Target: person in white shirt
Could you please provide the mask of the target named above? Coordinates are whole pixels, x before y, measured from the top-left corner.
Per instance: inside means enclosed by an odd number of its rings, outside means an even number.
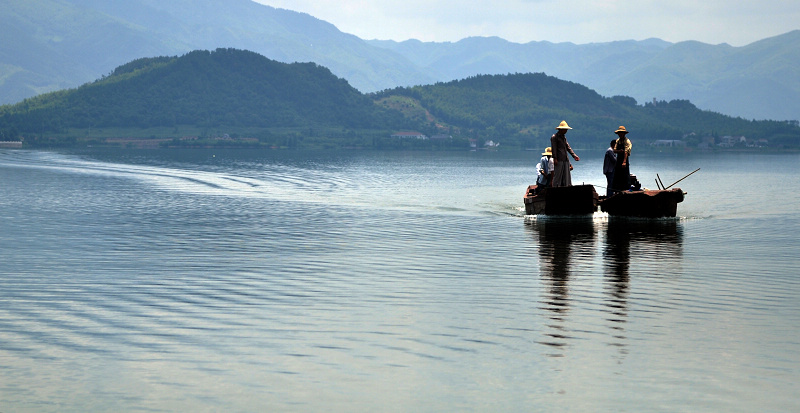
[[[552,179],[552,175],[554,167],[554,162],[552,158],[552,151],[551,147],[547,147],[543,153],[542,152],[542,157],[537,165],[537,178],[536,182],[539,190],[550,186],[550,183]]]

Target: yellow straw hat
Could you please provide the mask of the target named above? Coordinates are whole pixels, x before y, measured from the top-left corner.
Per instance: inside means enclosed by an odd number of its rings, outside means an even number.
[[[551,147],[547,147],[543,153],[541,154],[544,155],[548,155],[552,156],[552,151]]]
[[[619,128],[614,132],[617,133],[623,133],[627,134],[628,132],[625,127],[626,126],[619,126]]]
[[[568,130],[573,128],[569,127],[566,121],[562,121],[556,129],[566,129]]]

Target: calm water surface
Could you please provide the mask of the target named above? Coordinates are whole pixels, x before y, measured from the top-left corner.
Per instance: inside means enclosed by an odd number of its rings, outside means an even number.
[[[639,155],[631,167],[645,186],[654,187],[657,173],[667,185],[699,167],[701,171],[677,185],[689,193],[676,218],[652,221],[613,219],[601,213],[582,219],[524,217],[521,198],[532,177],[539,153],[301,153],[229,151],[116,151],[46,152],[0,150],[0,411],[525,411],[800,412],[800,252],[800,172],[798,154],[723,154]],[[580,152],[572,181],[603,185],[602,155]]]

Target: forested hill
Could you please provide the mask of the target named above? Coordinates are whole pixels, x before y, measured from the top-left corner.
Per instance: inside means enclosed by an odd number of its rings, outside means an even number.
[[[388,90],[375,94],[376,100],[384,106],[403,111],[410,116],[413,112],[409,108],[420,107],[437,125],[483,137],[523,146],[545,142],[563,118],[575,129],[571,133],[573,141],[594,146],[606,145],[619,125],[625,125],[638,140],[648,142],[659,140],[689,140],[688,144],[697,144],[701,139],[726,135],[745,136],[749,139],[767,139],[774,145],[800,146],[800,129],[796,123],[773,121],[752,121],[701,110],[687,100],[645,102],[642,106],[633,98],[625,96],[604,97],[582,85],[562,80],[540,73],[502,75],[482,75],[445,83]]]
[[[24,140],[28,146],[92,142],[103,143],[108,138],[159,138],[163,140],[197,137],[212,141],[219,137],[247,138],[254,145],[298,147],[426,147],[425,142],[402,143],[390,137],[394,131],[415,130],[430,136],[453,136],[448,140],[436,140],[441,147],[467,147],[469,139],[502,141],[502,148],[532,148],[545,146],[557,123],[566,119],[573,128],[570,140],[577,146],[605,147],[618,125],[625,125],[642,145],[657,140],[683,140],[691,146],[723,135],[745,136],[750,140],[767,139],[770,146],[800,146],[800,128],[795,122],[751,121],[700,110],[687,100],[648,102],[643,105],[626,96],[604,97],[584,86],[542,74],[483,75],[446,83],[393,89],[366,96],[325,68],[312,63],[287,64],[274,61],[253,52],[230,49],[195,51],[179,57],[160,57],[135,60],[114,70],[107,76],[78,88],[45,94],[11,106],[0,107],[0,140]]]
[[[119,67],[106,77],[74,89],[46,94],[0,109],[0,128],[13,128],[20,132],[61,133],[69,129],[102,128],[129,128],[175,127],[179,125],[271,128],[282,127],[335,127],[359,129],[381,129],[401,126],[403,121],[400,115],[376,106],[371,99],[352,87],[344,80],[336,77],[327,69],[312,63],[287,64],[274,61],[252,52],[230,49],[218,49],[214,51],[195,51],[179,57],[164,57],[140,59]]]

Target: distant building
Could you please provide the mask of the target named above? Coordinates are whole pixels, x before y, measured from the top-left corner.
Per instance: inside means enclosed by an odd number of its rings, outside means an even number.
[[[495,148],[499,146],[500,144],[499,142],[495,143],[494,141],[490,140],[489,140],[485,142],[484,145],[487,148]]]
[[[656,140],[650,145],[657,147],[685,147],[686,145],[685,141],[679,140]]]
[[[421,133],[417,132],[397,132],[391,135],[392,138],[408,139],[409,138],[416,139],[427,140],[428,138],[427,136]]]
[[[452,139],[452,137],[451,135],[443,134],[438,134],[430,137],[431,140],[443,140]]]
[[[759,140],[755,140],[749,141],[747,143],[747,147],[754,148],[768,147],[770,142],[766,139],[757,139]]]
[[[22,146],[22,142],[20,141],[0,141],[0,148],[21,148]]]
[[[731,136],[727,135],[720,138],[720,142],[717,146],[724,147],[732,147],[740,143],[746,145],[747,141],[746,137],[742,136]]]

